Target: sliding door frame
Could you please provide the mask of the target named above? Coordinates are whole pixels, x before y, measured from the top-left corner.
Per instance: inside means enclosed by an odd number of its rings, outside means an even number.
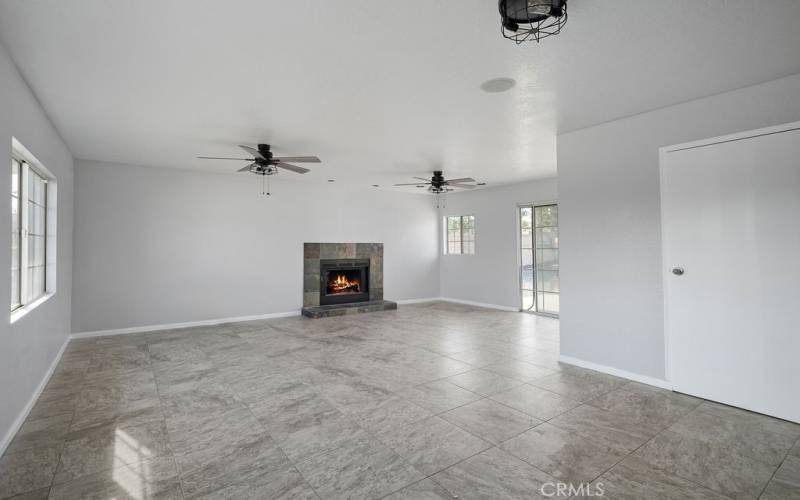
[[[515,240],[515,248],[517,263],[516,267],[518,278],[517,288],[518,300],[518,310],[525,313],[555,318],[559,318],[559,314],[545,312],[541,312],[537,310],[527,310],[523,309],[522,289],[522,274],[520,270],[522,266],[521,237],[521,222],[520,209],[527,207],[534,209],[539,206],[558,205],[558,200],[541,200],[532,202],[518,203],[515,207],[515,231],[516,235]],[[536,276],[535,269],[536,265],[535,246],[535,210],[532,210],[533,247],[534,287],[536,287]],[[538,309],[537,290],[538,289],[534,288],[534,309]],[[560,226],[560,217],[559,219],[559,228]],[[560,251],[559,253],[559,262],[560,260]]]

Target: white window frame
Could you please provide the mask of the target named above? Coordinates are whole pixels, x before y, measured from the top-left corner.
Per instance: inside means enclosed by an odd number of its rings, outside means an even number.
[[[19,244],[20,259],[19,266],[19,303],[15,305],[9,304],[10,309],[10,323],[16,322],[54,295],[56,290],[56,231],[57,225],[56,221],[57,193],[55,176],[45,167],[16,139],[12,137],[12,159],[20,164],[19,183],[19,229],[20,233]],[[45,267],[43,272],[44,290],[39,296],[27,299],[29,284],[26,275],[28,260],[28,187],[31,171],[45,181],[45,196],[44,259]],[[11,189],[7,195],[11,197]],[[8,162],[9,168],[12,162]]]
[[[477,227],[476,218],[474,214],[465,214],[461,215],[447,215],[443,216],[443,255],[452,256],[474,256],[476,253]],[[449,232],[448,219],[450,218],[459,218],[461,231],[459,242],[460,252],[455,252],[451,253],[449,250]],[[463,220],[466,217],[472,217],[473,231],[474,236],[472,240],[472,252],[468,253],[464,253]]]

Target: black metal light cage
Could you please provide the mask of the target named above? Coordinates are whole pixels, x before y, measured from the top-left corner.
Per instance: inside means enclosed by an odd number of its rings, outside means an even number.
[[[538,42],[543,38],[559,33],[567,21],[567,0],[499,0],[499,9],[501,16],[501,32],[505,38],[513,40],[518,44],[531,40]]]

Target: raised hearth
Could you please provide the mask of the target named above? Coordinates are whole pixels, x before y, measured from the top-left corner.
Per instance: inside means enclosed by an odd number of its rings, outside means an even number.
[[[302,310],[302,315],[310,318],[319,318],[380,311],[393,310],[397,310],[397,303],[395,302],[382,300],[376,301],[358,302],[342,304],[317,306],[318,307],[304,307]]]

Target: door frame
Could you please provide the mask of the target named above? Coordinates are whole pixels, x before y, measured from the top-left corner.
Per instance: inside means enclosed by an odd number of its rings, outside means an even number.
[[[542,201],[522,202],[517,203],[514,208],[515,210],[515,249],[517,264],[516,268],[517,272],[517,288],[518,304],[517,311],[529,314],[543,316],[551,318],[559,319],[560,315],[535,311],[525,311],[522,307],[522,277],[520,271],[522,265],[521,246],[521,237],[520,230],[521,224],[520,209],[527,206],[535,207],[539,206],[554,205],[558,206],[558,200],[540,200]],[[559,229],[560,227],[560,210],[559,212]],[[560,263],[560,250],[559,252],[559,265]],[[534,237],[534,245],[535,243],[535,235]]]
[[[667,250],[667,244],[664,215],[668,209],[664,193],[666,160],[669,153],[747,139],[793,131],[800,130],[800,121],[788,123],[694,141],[667,146],[659,148],[659,188],[662,266],[662,281],[664,328],[665,374],[665,378],[668,382],[673,383],[673,334],[669,320],[669,301],[671,286],[671,268],[673,264]]]

